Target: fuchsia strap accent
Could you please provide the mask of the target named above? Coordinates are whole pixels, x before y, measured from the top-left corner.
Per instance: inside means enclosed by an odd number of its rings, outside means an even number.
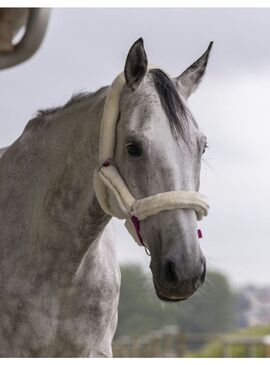
[[[136,231],[138,237],[141,244],[142,245],[145,247],[146,247],[143,241],[142,237],[140,233],[140,223],[139,219],[135,216],[131,216],[131,220],[133,224]]]
[[[143,241],[140,231],[140,223],[139,219],[135,216],[133,216],[135,215],[131,216],[131,220],[133,224],[138,237],[141,244],[142,245],[146,248],[146,247]],[[202,233],[201,229],[199,229],[197,230],[198,238],[201,239],[202,237]]]
[[[108,159],[104,161],[102,165],[104,167],[109,167],[110,165],[110,160]]]

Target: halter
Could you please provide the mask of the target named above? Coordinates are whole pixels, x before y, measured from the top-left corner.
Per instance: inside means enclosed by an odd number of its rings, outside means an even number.
[[[110,87],[106,97],[101,125],[99,151],[99,168],[94,171],[94,187],[96,196],[101,207],[108,215],[121,219],[126,219],[125,226],[133,238],[138,244],[146,247],[140,232],[140,222],[148,217],[158,214],[159,212],[177,209],[190,209],[195,210],[198,221],[207,215],[209,207],[206,197],[195,191],[173,191],[165,192],[137,200],[132,194],[117,169],[113,163],[113,158],[115,146],[117,122],[119,113],[119,106],[122,89],[125,83],[124,73],[123,72],[115,78]],[[198,229],[198,237],[201,238],[201,231]]]

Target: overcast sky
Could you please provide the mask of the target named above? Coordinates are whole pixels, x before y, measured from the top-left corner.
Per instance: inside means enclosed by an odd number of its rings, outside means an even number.
[[[215,41],[207,73],[198,91],[190,98],[190,105],[200,127],[208,137],[209,146],[203,163],[201,192],[209,197],[211,208],[209,217],[200,224],[204,237],[201,241],[202,248],[207,257],[210,268],[223,271],[236,286],[248,283],[270,284],[270,269],[269,265],[270,251],[269,191],[270,183],[270,121],[269,100],[270,78],[270,9],[82,9],[55,9],[52,13],[47,35],[39,52],[29,61],[19,66],[0,72],[0,148],[10,144],[21,134],[26,123],[37,109],[64,103],[74,92],[85,90],[91,91],[110,83],[123,68],[127,52],[134,41],[142,35],[149,61],[176,76],[204,52],[211,40]],[[147,267],[148,259],[143,249],[136,246],[120,221],[114,221],[118,234],[118,253],[120,262],[138,262]]]

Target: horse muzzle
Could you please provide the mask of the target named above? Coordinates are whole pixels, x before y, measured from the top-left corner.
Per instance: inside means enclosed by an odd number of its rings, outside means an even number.
[[[182,265],[178,265],[176,259],[171,258],[166,260],[157,266],[158,265],[153,265],[153,259],[151,262],[150,267],[152,271],[153,275],[153,281],[156,292],[158,298],[164,301],[174,302],[186,300],[196,292],[203,284],[205,280],[206,276],[206,262],[204,258],[199,261],[203,263],[196,266],[196,267],[189,270]]]

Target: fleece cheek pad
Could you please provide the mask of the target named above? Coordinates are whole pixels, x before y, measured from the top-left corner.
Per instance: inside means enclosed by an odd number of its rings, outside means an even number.
[[[125,226],[136,242],[141,245],[145,245],[140,233],[140,222],[148,217],[165,210],[182,209],[191,209],[195,210],[198,221],[207,215],[209,207],[206,197],[195,191],[173,191],[165,192],[137,200],[132,194],[115,166],[112,165],[116,136],[116,130],[119,111],[119,107],[121,92],[125,82],[124,73],[120,73],[116,78],[110,87],[106,97],[101,125],[99,151],[99,161],[100,167],[94,171],[94,187],[96,196],[102,209],[109,215],[126,220]]]

